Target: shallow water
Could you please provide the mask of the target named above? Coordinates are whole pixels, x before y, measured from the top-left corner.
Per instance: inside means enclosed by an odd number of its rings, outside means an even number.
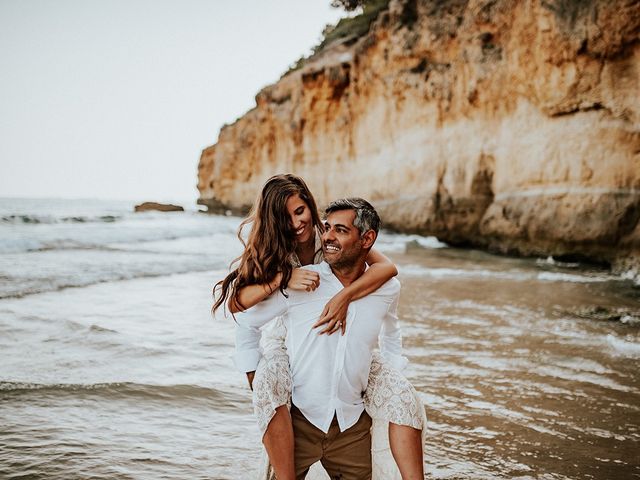
[[[200,215],[196,213],[134,215],[121,203],[27,202],[0,200],[0,427],[0,478],[95,479],[207,478],[212,479],[250,479],[258,467],[259,445],[245,381],[232,367],[233,322],[210,318],[210,289],[239,248],[233,233],[240,219]],[[474,251],[445,248],[433,239],[384,233],[377,244],[398,263],[403,287],[400,309],[410,366],[406,372],[424,399],[430,424],[425,463],[428,478],[475,479],[489,478],[594,479],[640,478],[640,288],[600,270],[543,259],[511,259]]]
[[[640,377],[638,370],[640,351],[637,317],[627,319],[627,324],[582,318],[590,307],[624,308],[628,312],[638,312],[638,291],[628,284],[610,279],[600,272],[574,268],[572,273],[526,260],[500,259],[481,253],[449,250],[444,260],[442,251],[426,251],[403,257],[414,263],[455,270],[462,264],[466,274],[430,275],[405,275],[401,314],[406,323],[405,344],[412,358],[411,377],[424,399],[432,433],[429,437],[427,466],[434,478],[633,478],[640,475]],[[473,260],[473,269],[465,263]]]

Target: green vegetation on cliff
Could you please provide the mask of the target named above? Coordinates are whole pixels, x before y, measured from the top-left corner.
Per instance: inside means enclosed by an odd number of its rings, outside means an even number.
[[[369,30],[372,23],[378,16],[380,12],[388,8],[389,0],[369,0],[362,2],[362,11],[358,16],[342,18],[335,26],[328,25],[323,32],[323,39],[319,45],[314,49],[314,53],[321,51],[327,46],[336,41],[347,38],[360,37],[366,34]]]
[[[284,76],[302,67],[311,58],[322,51],[327,47],[335,42],[362,37],[368,33],[371,25],[376,19],[380,13],[388,8],[389,0],[357,0],[353,1],[345,0],[346,1],[338,0],[331,4],[336,8],[341,7],[348,11],[352,11],[358,8],[362,8],[361,14],[351,17],[347,17],[340,19],[336,25],[327,25],[322,33],[322,40],[317,46],[313,48],[312,53],[309,57],[302,56],[295,62],[291,66]]]

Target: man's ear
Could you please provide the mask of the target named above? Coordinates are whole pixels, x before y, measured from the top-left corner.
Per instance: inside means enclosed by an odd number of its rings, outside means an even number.
[[[373,230],[369,230],[363,234],[361,238],[362,238],[362,247],[365,249],[370,249],[373,245],[374,244],[377,237],[377,233]]]

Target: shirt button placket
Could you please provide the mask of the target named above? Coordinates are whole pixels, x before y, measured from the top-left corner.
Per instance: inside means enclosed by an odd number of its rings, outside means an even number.
[[[336,360],[336,376],[334,380],[334,386],[333,397],[335,398],[336,406],[336,414],[338,417],[339,423],[344,423],[344,419],[342,409],[337,397],[337,389],[342,375],[344,371],[345,358],[346,356],[347,341],[352,324],[356,314],[356,309],[357,307],[352,304],[349,308],[346,321],[347,323],[345,335],[341,335],[341,333],[335,333],[340,335],[337,351]]]

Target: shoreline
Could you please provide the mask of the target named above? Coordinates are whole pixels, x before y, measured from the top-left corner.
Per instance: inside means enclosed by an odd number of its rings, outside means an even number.
[[[621,277],[621,280],[629,280],[636,286],[640,287],[640,252],[627,252],[607,258],[602,255],[594,256],[585,252],[574,250],[565,253],[557,254],[558,250],[553,248],[545,249],[540,246],[536,247],[527,242],[526,248],[521,248],[515,243],[493,244],[481,236],[475,241],[466,240],[458,243],[452,242],[436,233],[420,228],[397,228],[397,225],[381,215],[384,231],[394,234],[420,235],[424,237],[433,237],[446,244],[450,248],[455,248],[463,250],[476,250],[495,255],[499,257],[547,260],[560,263],[579,263],[583,265],[597,267],[614,275]],[[250,205],[244,205],[240,207],[225,204],[214,198],[210,199],[199,198],[196,205],[205,206],[207,210],[200,210],[199,213],[210,215],[231,216],[241,218],[245,217],[250,211]]]

